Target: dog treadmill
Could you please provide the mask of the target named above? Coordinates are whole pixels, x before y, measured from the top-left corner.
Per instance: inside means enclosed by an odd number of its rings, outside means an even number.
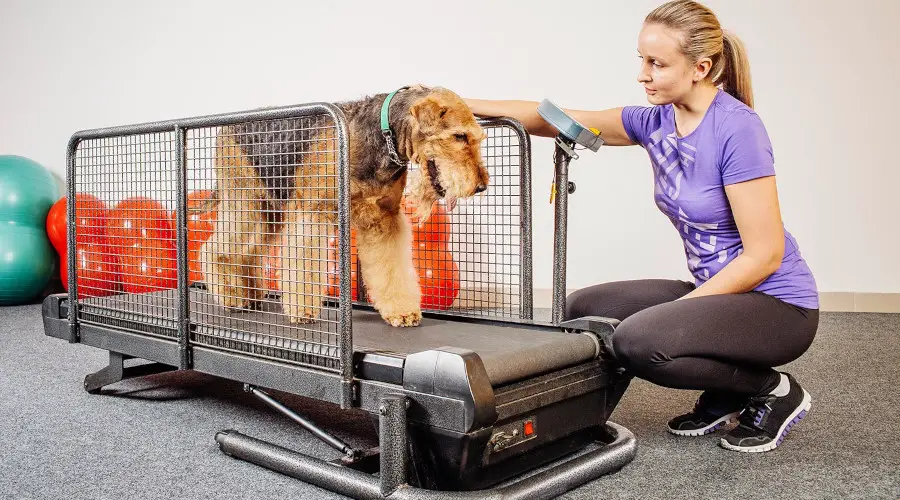
[[[299,326],[287,322],[275,293],[253,310],[231,312],[218,305],[200,283],[190,284],[187,265],[186,194],[190,178],[190,129],[253,120],[326,115],[335,130],[340,162],[346,162],[346,129],[340,111],[331,105],[315,104],[77,133],[70,142],[67,184],[70,201],[80,191],[80,179],[103,180],[104,174],[95,162],[102,148],[84,142],[172,132],[175,155],[162,162],[173,171],[177,227],[177,288],[97,297],[79,296],[75,273],[68,275],[69,293],[48,296],[43,307],[45,335],[110,351],[108,366],[86,377],[83,388],[94,395],[117,380],[175,369],[189,369],[243,383],[249,397],[258,398],[340,452],[341,457],[330,461],[305,455],[232,430],[221,430],[214,438],[223,453],[355,498],[551,498],[626,465],[636,454],[636,443],[630,431],[608,420],[631,379],[611,355],[610,338],[618,322],[612,319],[591,317],[559,322],[564,276],[554,275],[554,315],[548,323],[534,320],[531,313],[529,200],[519,200],[523,241],[516,303],[507,308],[506,299],[486,307],[425,310],[420,327],[392,328],[364,301],[350,301],[349,233],[345,222],[340,222],[340,285],[335,304],[322,308],[317,323]],[[368,411],[379,434],[379,447],[358,451],[280,403],[269,389]],[[485,151],[503,169],[511,169],[503,155],[517,154],[523,197],[529,197],[530,143],[519,123],[505,119],[481,123],[503,131],[496,150]],[[570,158],[557,142],[557,176],[564,176]],[[88,151],[85,176],[78,158],[79,146]],[[555,261],[564,257],[564,242],[556,240]],[[76,230],[68,233],[69,248],[77,247]],[[150,364],[126,365],[130,358],[149,360]],[[69,225],[74,228],[74,211],[69,203]],[[78,268],[70,251],[69,270]],[[556,227],[556,237],[565,236],[564,227]],[[109,164],[121,169],[121,159]]]

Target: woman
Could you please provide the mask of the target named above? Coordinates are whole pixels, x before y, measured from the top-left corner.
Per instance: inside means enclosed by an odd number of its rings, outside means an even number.
[[[638,41],[641,64],[638,80],[645,88],[650,107],[633,106],[599,111],[566,110],[584,125],[599,129],[607,145],[640,145],[648,151],[655,177],[655,200],[659,209],[668,216],[682,238],[693,282],[669,280],[638,280],[600,284],[580,290],[568,297],[567,318],[594,315],[622,320],[613,337],[614,354],[632,374],[661,386],[704,391],[690,412],[668,421],[668,431],[681,436],[702,436],[736,420],[738,424],[719,441],[727,449],[746,452],[770,451],[780,444],[787,432],[810,409],[811,397],[791,375],[772,369],[796,359],[810,347],[818,326],[818,295],[815,281],[792,236],[783,226],[777,196],[772,148],[766,131],[753,106],[748,60],[740,40],[722,30],[713,12],[695,1],[679,0],[663,4],[647,16]],[[466,100],[477,116],[514,116],[531,134],[550,137],[557,134],[536,112],[537,102]]]

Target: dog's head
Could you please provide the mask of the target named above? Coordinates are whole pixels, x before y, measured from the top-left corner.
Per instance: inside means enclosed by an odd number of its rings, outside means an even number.
[[[487,189],[489,181],[489,176],[481,158],[481,144],[486,135],[471,111],[461,98],[449,90],[436,88],[414,101],[409,109],[412,126],[412,146],[414,159],[420,167],[419,185],[417,194],[421,201],[430,201],[445,198],[452,209],[458,199],[470,197]]]

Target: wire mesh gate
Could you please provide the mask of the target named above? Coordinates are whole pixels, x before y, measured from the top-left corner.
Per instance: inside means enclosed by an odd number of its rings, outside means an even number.
[[[531,192],[531,172],[530,139],[523,127],[513,119],[479,119],[486,136],[481,146],[482,158],[491,178],[489,188],[483,195],[460,201],[452,211],[443,201],[437,202],[428,220],[422,221],[415,217],[413,206],[403,204],[413,226],[413,263],[419,276],[423,311],[463,316],[497,319],[533,319]],[[356,255],[355,241],[351,237],[352,298],[357,303],[370,304]],[[411,164],[411,176],[420,168]]]
[[[349,222],[348,138],[342,112],[328,104],[314,104],[82,132],[73,136],[69,146],[67,211],[69,228],[68,285],[73,336],[79,321],[179,343],[184,367],[190,367],[190,344],[338,372],[346,382],[352,379],[352,302],[365,303],[364,283],[358,278]],[[530,169],[530,143],[520,124],[504,119],[480,121],[488,136],[481,149],[492,182],[484,195],[461,202],[453,213],[437,206],[431,218],[416,226],[413,252],[423,294],[423,310],[495,318],[532,319]],[[291,200],[290,191],[303,186],[303,201]]]

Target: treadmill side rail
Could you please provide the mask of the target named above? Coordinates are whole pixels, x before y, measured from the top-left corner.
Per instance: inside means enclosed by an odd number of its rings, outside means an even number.
[[[464,349],[446,347],[417,353],[406,356],[403,378],[403,388],[409,391],[425,393],[448,398],[462,402],[465,410],[464,420],[465,424],[465,432],[493,424],[498,416],[494,399],[494,392],[481,359],[476,353]]]

